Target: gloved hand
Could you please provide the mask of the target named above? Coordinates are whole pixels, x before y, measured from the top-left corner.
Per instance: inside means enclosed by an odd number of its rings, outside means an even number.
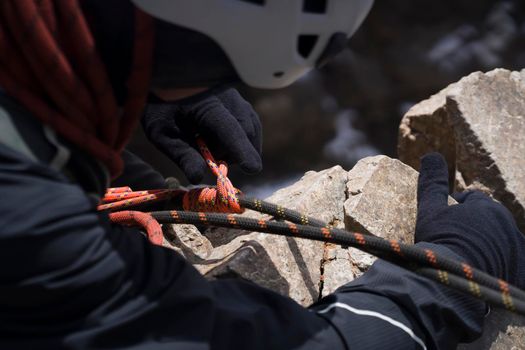
[[[262,141],[261,125],[257,114],[249,103],[233,88],[214,89],[174,102],[165,102],[158,99],[147,105],[142,121],[143,127],[148,138],[154,144],[177,164],[185,174],[191,183],[199,183],[207,171],[207,166],[199,152],[195,142],[195,137],[198,133],[205,141],[216,159],[239,165],[241,169],[247,173],[256,173],[262,169],[261,153]]]
[[[525,238],[518,229],[510,212],[503,206],[481,192],[473,191],[453,195],[460,204],[448,206],[448,174],[446,162],[440,154],[432,153],[422,157],[418,186],[418,211],[415,238],[416,243],[423,241],[439,244],[447,247],[467,260],[470,264],[488,273],[506,280],[521,288],[525,287]]]

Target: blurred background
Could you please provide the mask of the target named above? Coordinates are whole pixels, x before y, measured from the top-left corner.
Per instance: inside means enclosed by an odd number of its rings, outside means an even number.
[[[233,168],[230,175],[234,184],[248,194],[264,197],[296,181],[308,170],[320,170],[338,164],[349,170],[361,158],[372,155],[383,154],[395,157],[398,125],[403,115],[411,106],[475,70],[486,71],[498,67],[516,70],[525,69],[525,0],[496,1],[492,0],[448,0],[432,1],[410,0],[377,0],[363,25],[349,42],[349,49],[320,70],[311,73],[288,88],[276,91],[265,91],[241,87],[240,91],[247,100],[251,102],[261,118],[264,134],[263,155],[264,169],[260,174],[248,176]],[[165,176],[175,176],[185,183],[185,179],[172,162],[151,146],[139,130],[130,146],[131,150],[149,162]],[[207,182],[213,183],[211,176]]]

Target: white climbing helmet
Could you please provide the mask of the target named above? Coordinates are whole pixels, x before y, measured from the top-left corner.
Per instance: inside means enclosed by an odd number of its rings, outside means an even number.
[[[212,38],[223,50],[229,58],[241,79],[250,86],[261,88],[279,88],[291,84],[314,67],[322,64],[344,48],[347,40],[358,28],[370,10],[374,0],[131,0],[135,5],[155,18],[200,32]]]

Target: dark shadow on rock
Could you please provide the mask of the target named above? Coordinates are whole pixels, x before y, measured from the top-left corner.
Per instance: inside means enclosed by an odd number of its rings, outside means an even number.
[[[228,244],[236,238],[242,236],[250,234],[252,232],[248,231],[239,230],[228,228],[214,227],[210,227],[203,232],[205,236],[210,242],[214,248]]]
[[[297,264],[303,280],[308,291],[311,297],[314,301],[318,299],[319,295],[319,285],[316,285],[312,280],[311,276],[310,276],[308,267],[297,244],[297,243],[294,239],[290,237],[286,237],[287,242],[295,261]],[[321,261],[319,261],[319,268],[320,270]]]
[[[289,285],[285,278],[281,276],[271,259],[262,245],[255,241],[249,241],[236,251],[232,255],[228,260],[209,271],[205,276],[218,279],[235,278],[247,280],[256,283],[261,286],[265,287],[284,295],[289,295]]]

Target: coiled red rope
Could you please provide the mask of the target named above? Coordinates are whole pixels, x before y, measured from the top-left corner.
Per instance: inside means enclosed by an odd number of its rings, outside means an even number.
[[[128,93],[123,108],[118,106],[104,66],[78,0],[1,0],[0,5],[0,86],[9,95],[21,102],[31,113],[66,139],[98,159],[107,166],[114,177],[122,171],[123,165],[120,154],[131,135],[140,117],[146,100],[152,63],[154,26],[152,18],[136,8],[135,15],[135,33],[132,71],[127,81]]]

